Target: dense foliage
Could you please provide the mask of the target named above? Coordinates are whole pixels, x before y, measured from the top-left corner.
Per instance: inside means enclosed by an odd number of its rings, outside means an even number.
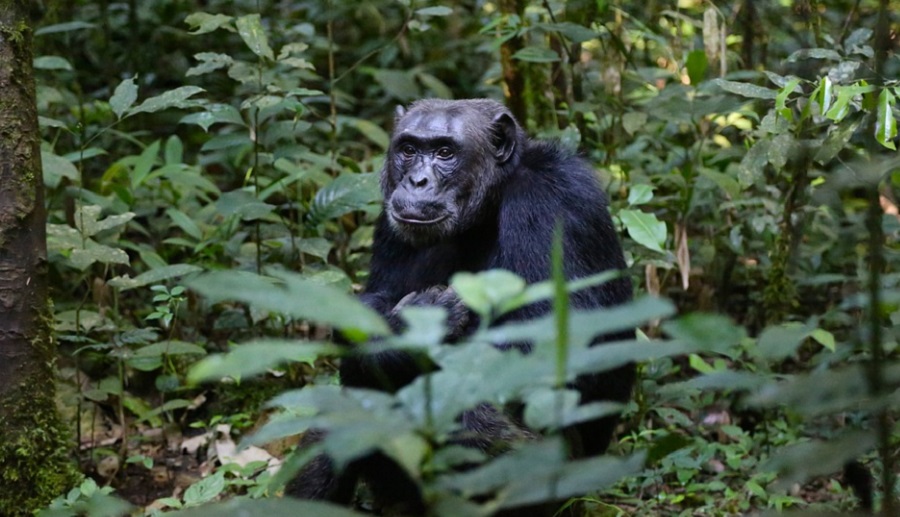
[[[626,2],[618,0],[524,1],[297,0],[291,1],[159,0],[121,3],[81,0],[54,3],[37,33],[39,88],[53,296],[67,406],[88,480],[52,505],[57,516],[117,503],[106,484],[147,512],[199,506],[190,515],[223,515],[246,508],[265,515],[294,515],[305,503],[268,499],[305,460],[323,448],[344,462],[377,447],[407,469],[427,492],[435,515],[479,515],[517,504],[577,496],[589,514],[728,514],[793,507],[845,511],[860,505],[847,486],[875,476],[875,507],[888,509],[882,494],[896,493],[898,341],[900,330],[900,176],[896,154],[899,69],[886,1],[751,0]],[[607,187],[639,299],[626,307],[587,312],[562,310],[532,323],[481,329],[471,340],[448,349],[441,344],[443,314],[435,309],[408,310],[409,330],[384,346],[424,348],[442,368],[394,395],[336,389],[332,327],[359,341],[386,334],[385,323],[348,294],[364,282],[380,196],[377,176],[395,106],[422,97],[490,97],[504,99],[531,133],[578,149],[595,165]],[[618,408],[579,405],[565,383],[576,374],[607,369],[632,360],[640,363],[639,385],[609,456],[569,462],[554,432],[561,425]],[[447,444],[457,413],[482,401],[524,404],[527,424],[549,436],[493,459]],[[565,308],[562,280],[529,287],[503,271],[454,278],[455,289],[486,322],[531,300],[554,297]],[[585,345],[595,332],[640,326],[639,340],[589,350]],[[517,336],[535,338],[540,346],[528,357],[499,353],[483,343]],[[297,435],[311,426],[332,431],[316,449],[288,455]],[[307,502],[315,516],[352,514]],[[201,505],[225,496],[247,496],[213,507]],[[273,456],[287,458],[279,474],[272,475]],[[252,455],[228,449],[240,438]]]

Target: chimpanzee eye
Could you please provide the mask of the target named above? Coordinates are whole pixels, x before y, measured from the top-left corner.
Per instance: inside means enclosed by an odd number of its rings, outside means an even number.
[[[452,158],[454,154],[453,150],[448,147],[442,147],[437,150],[436,154],[439,158],[443,159],[447,159]]]
[[[406,144],[402,146],[400,150],[402,154],[408,157],[414,156],[416,154],[416,150],[415,147],[409,144]]]

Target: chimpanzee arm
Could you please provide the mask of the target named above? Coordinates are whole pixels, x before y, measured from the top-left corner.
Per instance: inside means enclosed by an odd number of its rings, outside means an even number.
[[[436,266],[429,256],[434,251],[417,249],[397,238],[382,214],[376,224],[370,273],[365,292],[360,295],[360,300],[383,316],[394,332],[401,332],[405,325],[398,311],[405,305],[444,305],[453,315],[455,305],[462,306],[458,299],[436,285],[446,282],[447,272],[441,277],[442,268]],[[363,349],[342,359],[340,369],[342,383],[346,386],[396,391],[409,383],[422,373],[434,370],[435,366],[425,354],[411,354],[403,351],[391,350],[369,353]]]

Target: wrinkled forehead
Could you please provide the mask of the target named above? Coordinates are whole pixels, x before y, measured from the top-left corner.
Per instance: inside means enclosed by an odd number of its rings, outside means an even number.
[[[401,118],[395,131],[399,135],[409,134],[420,138],[443,137],[464,137],[468,126],[479,121],[477,115],[465,110],[450,108],[431,108],[427,109],[412,110]]]

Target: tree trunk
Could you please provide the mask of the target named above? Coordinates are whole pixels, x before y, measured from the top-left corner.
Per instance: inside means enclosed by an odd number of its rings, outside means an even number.
[[[71,445],[55,405],[55,348],[51,340],[45,233],[46,214],[43,202],[42,170],[32,62],[32,21],[28,15],[36,11],[36,3],[28,0],[0,0],[0,516],[28,515],[68,489],[75,480],[75,471],[67,450]]]

